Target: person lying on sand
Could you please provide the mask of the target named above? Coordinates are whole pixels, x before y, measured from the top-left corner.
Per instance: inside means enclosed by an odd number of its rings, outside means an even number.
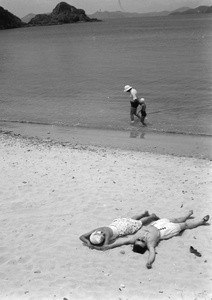
[[[148,211],[143,212],[145,213],[141,213],[132,217],[133,218],[122,218],[113,220],[113,222],[108,226],[100,227],[91,231],[80,236],[80,240],[86,244],[87,246],[91,246],[95,245],[98,247],[107,245],[112,241],[119,237],[128,235],[136,233],[142,226],[152,222],[152,221],[160,219],[154,214],[149,215]]]
[[[152,265],[155,259],[156,254],[155,249],[160,240],[168,239],[179,234],[182,231],[186,229],[192,229],[202,225],[206,225],[206,224],[209,219],[209,215],[207,215],[203,218],[197,221],[193,220],[189,222],[185,221],[193,214],[193,210],[190,210],[185,216],[177,218],[164,219],[160,219],[156,221],[154,221],[145,228],[142,228],[135,236],[117,241],[110,245],[106,245],[101,247],[97,247],[93,246],[94,249],[101,250],[106,250],[125,245],[133,244],[133,251],[142,254],[148,249],[149,251],[148,259],[146,265],[148,269],[152,268]]]

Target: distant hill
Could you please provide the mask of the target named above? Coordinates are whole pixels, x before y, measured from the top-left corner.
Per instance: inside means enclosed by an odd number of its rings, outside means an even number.
[[[41,14],[36,15],[31,13],[20,19],[16,16],[11,13],[0,6],[0,29],[7,29],[23,27],[30,26],[55,25],[63,24],[67,23],[86,22],[98,21],[106,19],[130,18],[137,17],[151,17],[160,16],[177,15],[184,14],[182,15],[191,14],[205,14],[212,13],[212,6],[200,6],[196,8],[192,9],[188,7],[182,7],[176,10],[172,11],[167,11],[144,13],[131,13],[120,11],[111,12],[105,11],[104,12],[98,11],[88,16],[83,9],[78,9],[70,5],[65,2],[60,2],[53,10],[51,13]]]
[[[7,29],[18,28],[24,26],[24,23],[19,18],[3,8],[3,7],[0,6],[0,29]]]
[[[99,20],[89,18],[85,13],[86,12],[82,9],[78,9],[73,6],[70,5],[65,2],[61,2],[53,9],[52,13],[48,14],[39,14],[34,16],[28,23],[29,25],[34,26],[53,25],[57,25],[69,23],[84,22],[98,21]]]
[[[22,22],[28,23],[32,18],[36,16],[36,14],[30,13],[28,14],[22,18],[21,17]]]
[[[181,13],[185,12],[186,11],[192,9],[189,7],[183,7],[179,8],[175,10],[170,12],[171,13],[176,13],[174,12],[179,13],[177,12]]]
[[[108,19],[112,19],[129,18],[139,17],[152,16],[165,16],[169,15],[170,12],[168,11],[159,12],[143,13],[130,13],[121,11],[117,11],[111,12],[106,11],[100,12],[102,11],[98,11],[93,14],[89,15],[90,18],[95,18],[103,20]]]
[[[100,20],[109,19],[125,18],[128,17],[135,17],[139,15],[140,14],[134,13],[124,13],[120,11],[118,11],[110,12],[106,11],[102,12],[98,11],[93,14],[89,15],[89,17],[93,18],[102,19]]]
[[[194,9],[187,7],[182,7],[172,11],[148,12],[150,13],[131,13],[120,11],[116,11],[112,12],[104,11],[105,12],[98,11],[93,14],[88,15],[87,18],[91,20],[91,21],[95,20],[116,19],[123,18],[146,17],[150,17],[163,16],[183,14],[206,13],[210,13],[212,8],[211,6],[201,6]],[[72,10],[82,11],[84,10],[79,10],[74,7],[69,5],[64,2],[60,2],[56,7],[65,4],[65,8],[66,12],[65,12],[54,15],[54,9],[52,13],[36,15],[31,13],[22,18],[22,22],[28,23],[32,25],[45,25],[58,24],[67,23],[67,19],[66,16],[70,10],[70,7],[74,8]],[[76,22],[72,20],[74,19],[70,12],[70,17],[68,23]],[[86,16],[85,19],[86,22]]]
[[[189,9],[181,12],[177,11],[173,11],[173,12],[169,14],[173,15],[186,14],[201,14],[212,13],[212,6],[200,6],[194,9]]]
[[[93,18],[102,19],[100,20],[109,19],[127,18],[140,17],[148,17],[163,16],[167,16],[172,12],[170,11],[151,12],[147,13],[131,13],[120,11],[110,12],[106,11],[102,12],[100,11],[98,11],[93,14],[89,15],[89,17]],[[191,8],[188,7],[182,7],[178,9],[173,12],[182,12],[187,10]]]

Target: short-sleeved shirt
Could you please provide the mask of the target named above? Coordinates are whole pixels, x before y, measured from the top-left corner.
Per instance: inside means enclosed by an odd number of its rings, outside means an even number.
[[[138,99],[137,93],[137,89],[136,91],[133,87],[130,91],[130,97],[134,100]]]
[[[131,107],[136,108],[140,105],[139,104],[137,93],[137,90],[136,90],[132,88],[130,91],[130,97],[133,99],[129,102],[131,103]]]

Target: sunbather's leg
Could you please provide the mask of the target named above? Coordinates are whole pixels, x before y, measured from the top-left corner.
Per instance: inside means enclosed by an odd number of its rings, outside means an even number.
[[[190,229],[192,229],[202,225],[205,225],[208,221],[210,217],[208,216],[210,215],[207,215],[201,219],[197,221],[193,220],[188,222],[179,223],[179,224],[181,228],[181,230]]]
[[[149,216],[149,212],[147,211],[144,212],[133,216],[132,219],[139,220],[145,217],[148,217]]]
[[[190,210],[187,214],[181,217],[175,218],[169,218],[169,221],[173,223],[182,223],[186,221],[193,213],[193,210]]]
[[[158,218],[155,214],[151,214],[150,216],[142,218],[141,220],[143,225],[147,225],[154,221],[155,221],[159,220],[159,216]]]

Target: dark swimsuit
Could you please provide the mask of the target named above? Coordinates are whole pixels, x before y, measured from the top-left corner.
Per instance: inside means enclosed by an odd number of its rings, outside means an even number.
[[[146,117],[147,113],[146,115],[146,106],[147,105],[143,104],[141,110],[141,115],[144,117]]]
[[[131,107],[136,108],[139,106],[139,102],[138,99],[134,99],[136,100],[130,101],[131,105]]]

